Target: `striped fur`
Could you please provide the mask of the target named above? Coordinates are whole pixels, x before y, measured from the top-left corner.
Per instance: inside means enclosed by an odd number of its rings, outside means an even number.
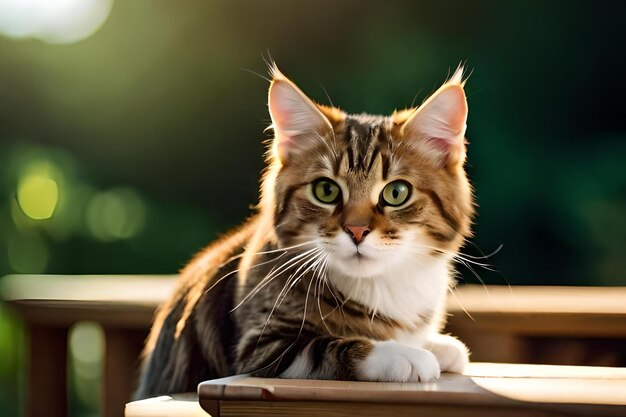
[[[200,381],[240,373],[298,378],[411,381],[436,379],[441,371],[461,371],[468,358],[464,345],[452,337],[439,334],[443,325],[445,296],[451,284],[451,261],[470,232],[473,206],[470,186],[464,171],[465,145],[462,134],[467,113],[460,70],[420,108],[396,112],[392,116],[348,115],[338,109],[314,104],[274,67],[269,103],[276,137],[268,153],[268,166],[264,174],[258,213],[237,230],[206,248],[182,271],[176,292],[158,311],[144,353],[144,362],[137,398],[194,390]],[[312,197],[311,184],[320,178],[332,179],[342,190],[336,204],[323,204]],[[395,180],[405,181],[411,188],[409,200],[396,208],[385,204],[382,193],[385,186]],[[366,228],[367,234],[357,243],[349,227]]]

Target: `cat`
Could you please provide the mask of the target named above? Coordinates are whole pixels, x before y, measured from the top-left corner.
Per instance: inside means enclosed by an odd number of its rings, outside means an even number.
[[[195,390],[200,381],[242,373],[268,377],[410,382],[437,380],[442,371],[461,373],[468,362],[468,348],[453,336],[441,334],[445,318],[445,298],[454,283],[452,261],[469,234],[474,211],[472,190],[464,169],[466,154],[465,130],[468,111],[462,66],[419,107],[395,112],[390,116],[348,115],[338,108],[314,103],[273,64],[268,99],[274,137],[268,150],[258,212],[237,229],[204,249],[183,269],[173,296],[157,311],[145,348],[137,398]]]

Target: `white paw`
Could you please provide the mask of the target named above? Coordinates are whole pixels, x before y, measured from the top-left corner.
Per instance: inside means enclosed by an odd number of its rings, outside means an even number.
[[[440,365],[441,371],[447,372],[462,373],[469,361],[469,353],[467,347],[460,340],[448,335],[436,335],[431,337],[425,345],[425,347],[433,353],[437,359]]]
[[[432,353],[424,349],[414,348],[392,341],[385,341],[383,342],[375,342],[374,347],[370,354],[359,366],[359,379],[367,381],[408,382],[429,382],[438,379],[440,375],[440,368],[436,358]]]

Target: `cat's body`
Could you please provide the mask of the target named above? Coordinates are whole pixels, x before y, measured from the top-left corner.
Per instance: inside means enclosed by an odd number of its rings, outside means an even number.
[[[194,390],[200,381],[240,373],[281,377],[393,381],[428,381],[438,378],[440,371],[461,372],[469,356],[464,345],[452,337],[439,334],[444,323],[446,295],[451,284],[451,261],[469,231],[473,209],[470,187],[462,167],[465,157],[464,131],[467,112],[460,70],[419,108],[395,113],[389,117],[361,115],[349,116],[337,109],[315,105],[274,67],[269,102],[275,137],[263,183],[259,212],[236,231],[205,249],[182,271],[177,290],[169,302],[159,309],[145,352],[146,358],[137,398]]]

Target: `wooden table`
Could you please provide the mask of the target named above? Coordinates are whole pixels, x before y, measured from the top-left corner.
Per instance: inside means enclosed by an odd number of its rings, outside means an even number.
[[[471,363],[464,375],[444,374],[436,383],[377,383],[307,380],[268,379],[239,376],[204,382],[198,387],[199,403],[212,417],[229,417],[258,415],[269,416],[295,415],[299,417],[338,416],[430,416],[434,417],[513,416],[626,416],[626,368],[614,368],[479,363]]]
[[[156,306],[168,297],[174,285],[175,276],[66,276],[12,275],[0,280],[0,296],[23,317],[28,331],[27,416],[65,417],[67,413],[67,336],[69,327],[80,321],[96,321],[104,327],[106,343],[103,391],[104,417],[120,416],[133,388],[138,364],[138,355],[149,328]],[[532,362],[617,365],[626,366],[626,288],[524,287],[507,287],[464,285],[449,297],[449,331],[457,335],[471,347],[473,360],[499,362]]]

